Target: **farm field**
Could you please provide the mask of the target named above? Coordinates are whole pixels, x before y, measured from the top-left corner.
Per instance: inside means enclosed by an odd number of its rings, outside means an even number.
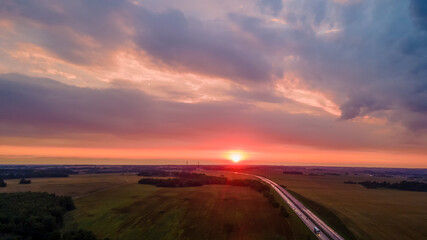
[[[387,181],[391,182],[403,180],[399,178],[385,178],[362,176],[346,175],[334,176],[316,176],[284,174],[279,170],[258,170],[250,172],[265,176],[278,183],[284,185],[290,190],[315,203],[312,205],[307,204],[306,207],[310,208],[314,212],[326,222],[331,219],[330,213],[338,217],[357,239],[427,239],[427,193],[423,192],[416,192],[382,189],[367,189],[357,184],[344,184],[343,181]],[[316,208],[316,205],[320,205],[324,208]],[[306,204],[303,200],[299,200]]]
[[[65,178],[31,178],[31,184],[26,185],[19,184],[19,179],[11,179],[5,180],[8,186],[4,188],[0,188],[0,192],[23,192],[27,191],[40,192],[45,192],[54,193],[58,195],[66,195],[75,198],[83,197],[89,194],[92,194],[99,191],[103,191],[137,182],[141,178],[133,174],[83,174],[79,175],[71,175]]]
[[[272,207],[261,194],[249,188],[223,185],[208,185],[200,187],[176,188],[158,188],[153,186],[136,184],[140,177],[133,175],[105,174],[107,175],[73,175],[68,178],[32,179],[32,185],[19,185],[17,180],[8,180],[8,186],[1,192],[26,191],[44,191],[64,195],[72,195],[77,209],[66,214],[65,218],[66,222],[63,231],[77,229],[85,229],[94,232],[100,240],[105,238],[114,239],[315,239],[308,230],[293,213],[287,219],[280,215],[278,209]]]

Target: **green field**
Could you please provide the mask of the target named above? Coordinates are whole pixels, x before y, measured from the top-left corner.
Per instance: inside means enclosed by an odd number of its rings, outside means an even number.
[[[336,221],[337,219],[358,239],[427,239],[427,193],[423,192],[414,192],[384,189],[366,189],[360,185],[344,184],[343,182],[348,180],[357,181],[400,181],[403,179],[393,178],[379,178],[363,176],[320,176],[298,175],[285,175],[279,170],[258,170],[252,172],[261,175],[263,175],[295,192],[313,203],[305,205],[309,208],[326,222]],[[331,224],[337,231],[342,227],[341,223],[335,226]]]
[[[199,187],[177,188],[159,188],[148,185],[140,185],[136,183],[140,177],[132,175],[74,175],[68,178],[34,179],[31,185],[19,185],[17,180],[8,180],[8,186],[0,191],[42,191],[73,196],[77,209],[67,213],[64,231],[80,228],[93,231],[101,239],[107,237],[111,239],[296,239],[315,239],[309,231],[294,214],[287,218],[280,215],[278,209],[272,207],[261,194],[247,187],[242,187],[222,185],[210,185]]]
[[[8,186],[4,188],[0,188],[0,192],[23,192],[27,191],[40,192],[47,192],[62,195],[72,196],[74,198],[78,198],[101,191],[105,191],[111,189],[135,183],[141,178],[133,174],[127,174],[123,175],[117,174],[105,174],[101,175],[97,174],[86,174],[84,175],[72,175],[66,178],[35,178],[31,179],[31,184],[25,185],[19,184],[19,179],[13,179],[5,180]]]

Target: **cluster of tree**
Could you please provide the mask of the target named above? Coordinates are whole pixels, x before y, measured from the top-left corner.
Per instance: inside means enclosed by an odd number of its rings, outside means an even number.
[[[304,172],[297,171],[283,171],[283,174],[287,174],[302,175],[303,173]]]
[[[323,174],[325,175],[338,176],[342,175],[341,174],[335,173],[326,172],[326,173]]]
[[[258,192],[262,193],[262,194],[266,193],[270,193],[270,188],[266,185],[264,184],[259,181],[251,179],[233,179],[228,181],[226,181],[229,185],[236,186],[242,186],[249,187],[253,189]]]
[[[164,177],[171,176],[171,172],[166,171],[162,170],[154,169],[147,169],[138,173],[138,176],[151,177]]]
[[[161,179],[159,178],[143,178],[138,181],[139,184],[144,184],[155,185],[158,187],[193,187],[211,184],[226,184],[228,180],[224,177],[208,176],[204,174],[190,173],[176,173],[172,174],[176,177],[174,178]]]
[[[7,185],[7,183],[3,181],[5,180],[2,178],[0,178],[0,187],[6,187]]]
[[[390,178],[395,177],[393,175],[381,174],[375,174],[372,176],[377,177],[381,177]]]
[[[351,181],[345,181],[344,184],[357,184],[357,182]]]
[[[126,166],[90,166],[88,167],[79,167],[74,168],[74,170],[80,172],[78,173],[91,174],[102,174],[121,173],[121,174],[128,173],[135,173],[139,171],[139,170],[136,166],[135,168]]]
[[[41,239],[56,240],[60,240],[65,239],[70,240],[73,238],[62,238],[59,229],[63,223],[63,216],[65,212],[75,209],[75,207],[71,197],[65,196],[57,196],[53,194],[30,192],[22,192],[18,193],[0,193],[0,239],[30,239],[37,240]]]
[[[24,178],[21,178],[20,182],[18,183],[23,184],[30,184],[31,182],[31,180],[28,180]]]
[[[264,195],[267,199],[270,204],[275,208],[279,208],[280,206],[280,205],[277,201],[274,195],[270,193],[268,195],[264,194]]]
[[[366,181],[357,183],[367,188],[373,189],[378,188],[385,188],[401,190],[406,191],[414,191],[427,192],[427,185],[426,183],[418,182],[402,181],[398,183],[382,182],[370,181]]]
[[[206,180],[218,178],[213,176],[208,176],[202,173],[198,173],[183,171],[167,171],[156,169],[145,169],[147,170],[140,171],[137,176],[150,177],[175,177],[189,179]]]
[[[202,173],[182,172],[172,172],[172,175],[178,178],[186,179],[199,180],[203,182],[205,184],[226,184],[228,179],[222,176],[214,176],[206,175]]]
[[[273,167],[269,166],[251,165],[234,165],[230,164],[232,165],[207,165],[199,166],[202,168],[206,170],[228,171],[237,171],[246,170],[265,169],[273,169]]]
[[[152,178],[144,178],[138,181],[139,184],[146,184],[155,185],[158,187],[193,187],[205,185],[202,181],[196,180],[187,179],[173,178],[164,179]]]
[[[279,210],[280,210],[281,215],[284,217],[289,217],[289,213],[284,206],[280,206]]]
[[[84,230],[79,229],[74,231],[65,232],[60,240],[95,240],[97,239],[95,235],[92,232]]]
[[[63,168],[55,168],[41,169],[33,168],[35,169],[29,168],[9,168],[7,169],[0,169],[0,176],[4,179],[9,179],[30,178],[55,177],[68,177],[70,174],[77,173],[69,169]]]

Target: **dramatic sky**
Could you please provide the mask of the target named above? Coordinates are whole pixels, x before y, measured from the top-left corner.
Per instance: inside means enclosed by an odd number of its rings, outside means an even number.
[[[229,152],[238,151],[244,154],[244,162],[252,164],[320,165],[410,167],[427,167],[427,0],[233,0],[229,1],[211,0],[142,0],[138,1],[84,0],[1,0],[0,6],[0,164],[21,163],[49,163],[180,164],[188,160],[192,163],[224,163]]]

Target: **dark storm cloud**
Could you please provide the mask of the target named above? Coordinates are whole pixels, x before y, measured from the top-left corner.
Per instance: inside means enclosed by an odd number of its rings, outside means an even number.
[[[136,32],[135,42],[151,56],[156,60],[175,68],[231,79],[240,82],[264,82],[269,80],[277,74],[271,63],[259,52],[255,45],[230,30],[210,28],[193,19],[187,19],[183,13],[176,10],[172,10],[161,13],[153,13],[149,11],[141,9],[138,13],[138,22]]]
[[[427,33],[411,20],[414,6],[404,1],[391,5],[384,1],[371,2],[365,1],[352,4],[335,4],[331,1],[316,1],[316,5],[308,1],[289,1],[289,6],[285,4],[284,9],[293,8],[283,13],[285,20],[299,27],[272,28],[263,23],[261,19],[249,16],[233,14],[229,18],[261,42],[265,43],[272,52],[274,48],[278,54],[296,56],[300,57],[298,62],[287,66],[285,71],[297,72],[308,85],[323,92],[334,92],[335,101],[340,104],[342,114],[340,118],[348,120],[361,116],[370,115],[388,119],[393,122],[401,123],[410,129],[417,131],[427,129],[427,124],[423,123],[427,115],[425,110],[427,75]],[[422,11],[419,5],[418,12],[418,19]],[[331,23],[340,24],[332,27]]]
[[[108,129],[113,132],[119,130],[126,131],[126,126],[132,123],[134,118],[139,119],[142,129],[146,120],[144,120],[144,112],[147,107],[140,109],[138,107],[141,102],[143,104],[149,100],[143,95],[136,91],[127,89],[126,90],[114,89],[101,90],[73,87],[48,79],[42,79],[32,78],[21,75],[2,75],[0,79],[0,85],[1,107],[0,118],[3,123],[14,123],[20,125],[33,125],[49,131],[71,131],[75,129],[93,131],[102,131]],[[121,106],[125,105],[128,108],[136,109],[139,111],[129,111]],[[105,122],[101,121],[104,118],[109,120]]]
[[[273,15],[277,15],[282,9],[283,7],[282,0],[259,0],[258,3],[259,7],[260,5],[261,10],[267,13],[272,13]]]
[[[340,107],[342,113],[340,118],[344,120],[352,119],[358,116],[362,115],[368,115],[373,112],[380,110],[387,110],[391,108],[388,104],[368,95],[364,95],[359,93],[357,96],[352,96],[347,102],[343,103]]]
[[[419,25],[422,29],[427,30],[427,1],[423,0],[411,0],[411,9],[414,15],[415,20]]]
[[[66,138],[72,135],[96,133],[123,137],[132,136],[138,139],[163,138],[176,140],[184,138],[196,141],[200,138],[211,139],[224,139],[228,137],[251,136],[264,142],[293,144],[315,146],[330,148],[356,148],[387,147],[393,144],[388,141],[376,141],[380,136],[370,134],[368,128],[361,126],[349,127],[348,123],[342,122],[337,124],[332,118],[317,116],[308,118],[305,114],[290,114],[283,112],[261,110],[249,104],[227,103],[222,102],[191,104],[163,101],[139,91],[126,88],[93,89],[71,86],[48,79],[34,78],[18,75],[0,75],[0,132],[3,137],[9,136],[32,137],[46,137],[54,134],[56,138]]]

